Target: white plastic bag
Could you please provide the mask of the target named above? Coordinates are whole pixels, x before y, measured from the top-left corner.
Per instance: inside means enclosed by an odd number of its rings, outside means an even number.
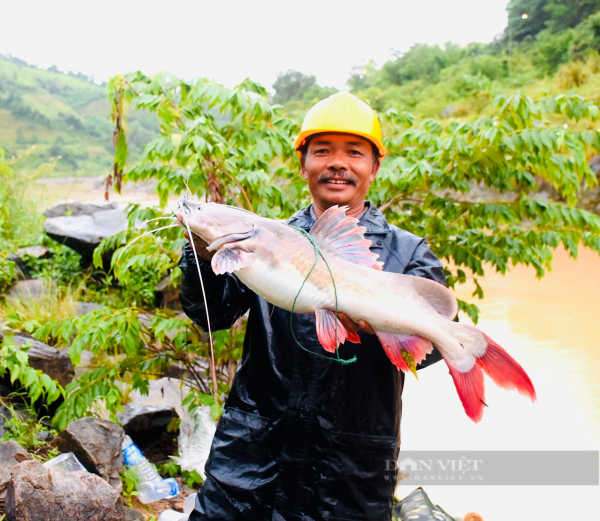
[[[180,432],[178,440],[179,451],[180,457],[172,457],[181,468],[186,471],[197,471],[202,478],[206,479],[204,467],[208,458],[212,442],[216,429],[216,423],[212,418],[210,406],[199,406],[190,412],[185,408],[180,425]]]

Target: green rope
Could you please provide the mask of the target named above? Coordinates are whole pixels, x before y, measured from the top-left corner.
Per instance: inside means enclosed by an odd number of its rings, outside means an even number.
[[[309,240],[313,246],[315,251],[315,259],[294,300],[290,316],[290,327],[293,338],[299,347],[315,356],[338,362],[343,365],[347,365],[353,363],[357,360],[356,356],[348,360],[341,359],[339,354],[338,341],[338,304],[337,289],[332,271],[326,259],[320,250],[313,236],[308,233],[304,229],[292,226],[296,229],[303,233]],[[293,320],[294,312],[297,301],[306,282],[309,278],[317,264],[319,256],[324,260],[331,277],[334,289],[335,303],[335,337],[336,353],[337,359],[317,353],[306,348],[299,342],[295,335],[293,325]]]

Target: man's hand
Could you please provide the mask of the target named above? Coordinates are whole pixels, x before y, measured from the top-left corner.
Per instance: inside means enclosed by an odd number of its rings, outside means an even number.
[[[372,334],[376,334],[372,328],[367,322],[363,320],[359,320],[358,323],[355,322],[346,315],[344,313],[338,312],[338,318],[348,332],[354,333],[358,331],[358,330],[362,330],[367,333]]]
[[[198,257],[202,259],[207,261],[211,261],[213,256],[217,252],[210,252],[205,248],[209,245],[197,236],[192,234],[194,244]],[[188,241],[191,239],[187,230],[184,230],[184,235]]]

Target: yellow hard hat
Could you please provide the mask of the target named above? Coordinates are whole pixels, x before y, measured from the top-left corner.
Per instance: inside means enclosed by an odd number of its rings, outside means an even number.
[[[382,140],[382,134],[381,125],[377,116],[367,104],[348,92],[341,91],[313,105],[304,119],[300,133],[295,142],[295,150],[300,149],[306,142],[307,138],[316,134],[334,132],[354,134],[362,137],[373,143],[377,148],[382,158],[386,152]]]

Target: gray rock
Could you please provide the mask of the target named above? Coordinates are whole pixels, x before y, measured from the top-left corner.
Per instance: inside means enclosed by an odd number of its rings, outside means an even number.
[[[145,521],[145,518],[143,514],[134,509],[129,507],[125,507],[125,520],[128,521]]]
[[[76,309],[77,315],[83,315],[87,314],[91,312],[102,308],[103,307],[98,304],[89,302],[76,302]]]
[[[126,433],[129,435],[156,429],[165,429],[172,419],[178,416],[174,407],[167,405],[161,405],[153,406],[130,403],[123,406],[123,412],[116,415]]]
[[[444,118],[452,117],[456,112],[456,108],[453,106],[447,106],[446,108],[441,111],[440,116]]]
[[[7,300],[38,300],[43,297],[52,294],[57,290],[56,285],[53,281],[42,279],[34,279],[32,280],[25,280],[19,281],[11,287],[7,295]]]
[[[92,261],[94,249],[99,245],[101,241],[126,229],[128,224],[125,213],[118,208],[94,213],[90,215],[64,216],[48,218],[43,225],[47,235],[58,242],[64,244],[74,250],[82,256],[82,261],[88,263]]]
[[[52,254],[48,248],[44,246],[38,245],[36,246],[32,246],[20,248],[16,250],[16,255],[21,258],[27,256],[42,259],[51,258]]]
[[[588,162],[588,165],[595,174],[600,174],[600,154],[596,154],[598,155],[594,155]]]
[[[20,346],[29,343],[31,346],[28,351],[29,363],[31,367],[42,371],[52,378],[58,381],[61,385],[66,386],[73,379],[74,373],[74,369],[69,354],[68,349],[58,349],[36,340],[25,334],[18,334],[13,337],[17,345]]]
[[[94,202],[64,201],[60,201],[53,206],[45,211],[44,215],[49,218],[64,216],[71,215],[69,216],[91,215],[97,212],[112,210],[118,209],[118,204],[114,202],[108,202],[104,201]]]
[[[124,430],[140,448],[149,461],[154,462],[164,461],[174,454],[177,449],[177,432],[170,432],[166,429],[173,419],[179,417],[174,407],[169,405],[146,405],[130,403],[123,407],[123,412],[116,415]]]
[[[11,480],[11,469],[20,462],[33,459],[18,443],[12,441],[8,441],[0,443],[0,501],[5,499],[8,486]]]
[[[107,481],[120,493],[122,489],[120,477],[123,467],[122,445],[124,432],[121,427],[110,421],[87,417],[73,422],[51,443],[62,452],[72,452],[88,471],[99,475]]]
[[[122,521],[125,517],[125,511],[118,492],[99,477],[84,471],[69,472],[56,468],[46,468],[36,460],[21,462],[12,468],[12,481],[8,487],[5,506],[8,521]]]

